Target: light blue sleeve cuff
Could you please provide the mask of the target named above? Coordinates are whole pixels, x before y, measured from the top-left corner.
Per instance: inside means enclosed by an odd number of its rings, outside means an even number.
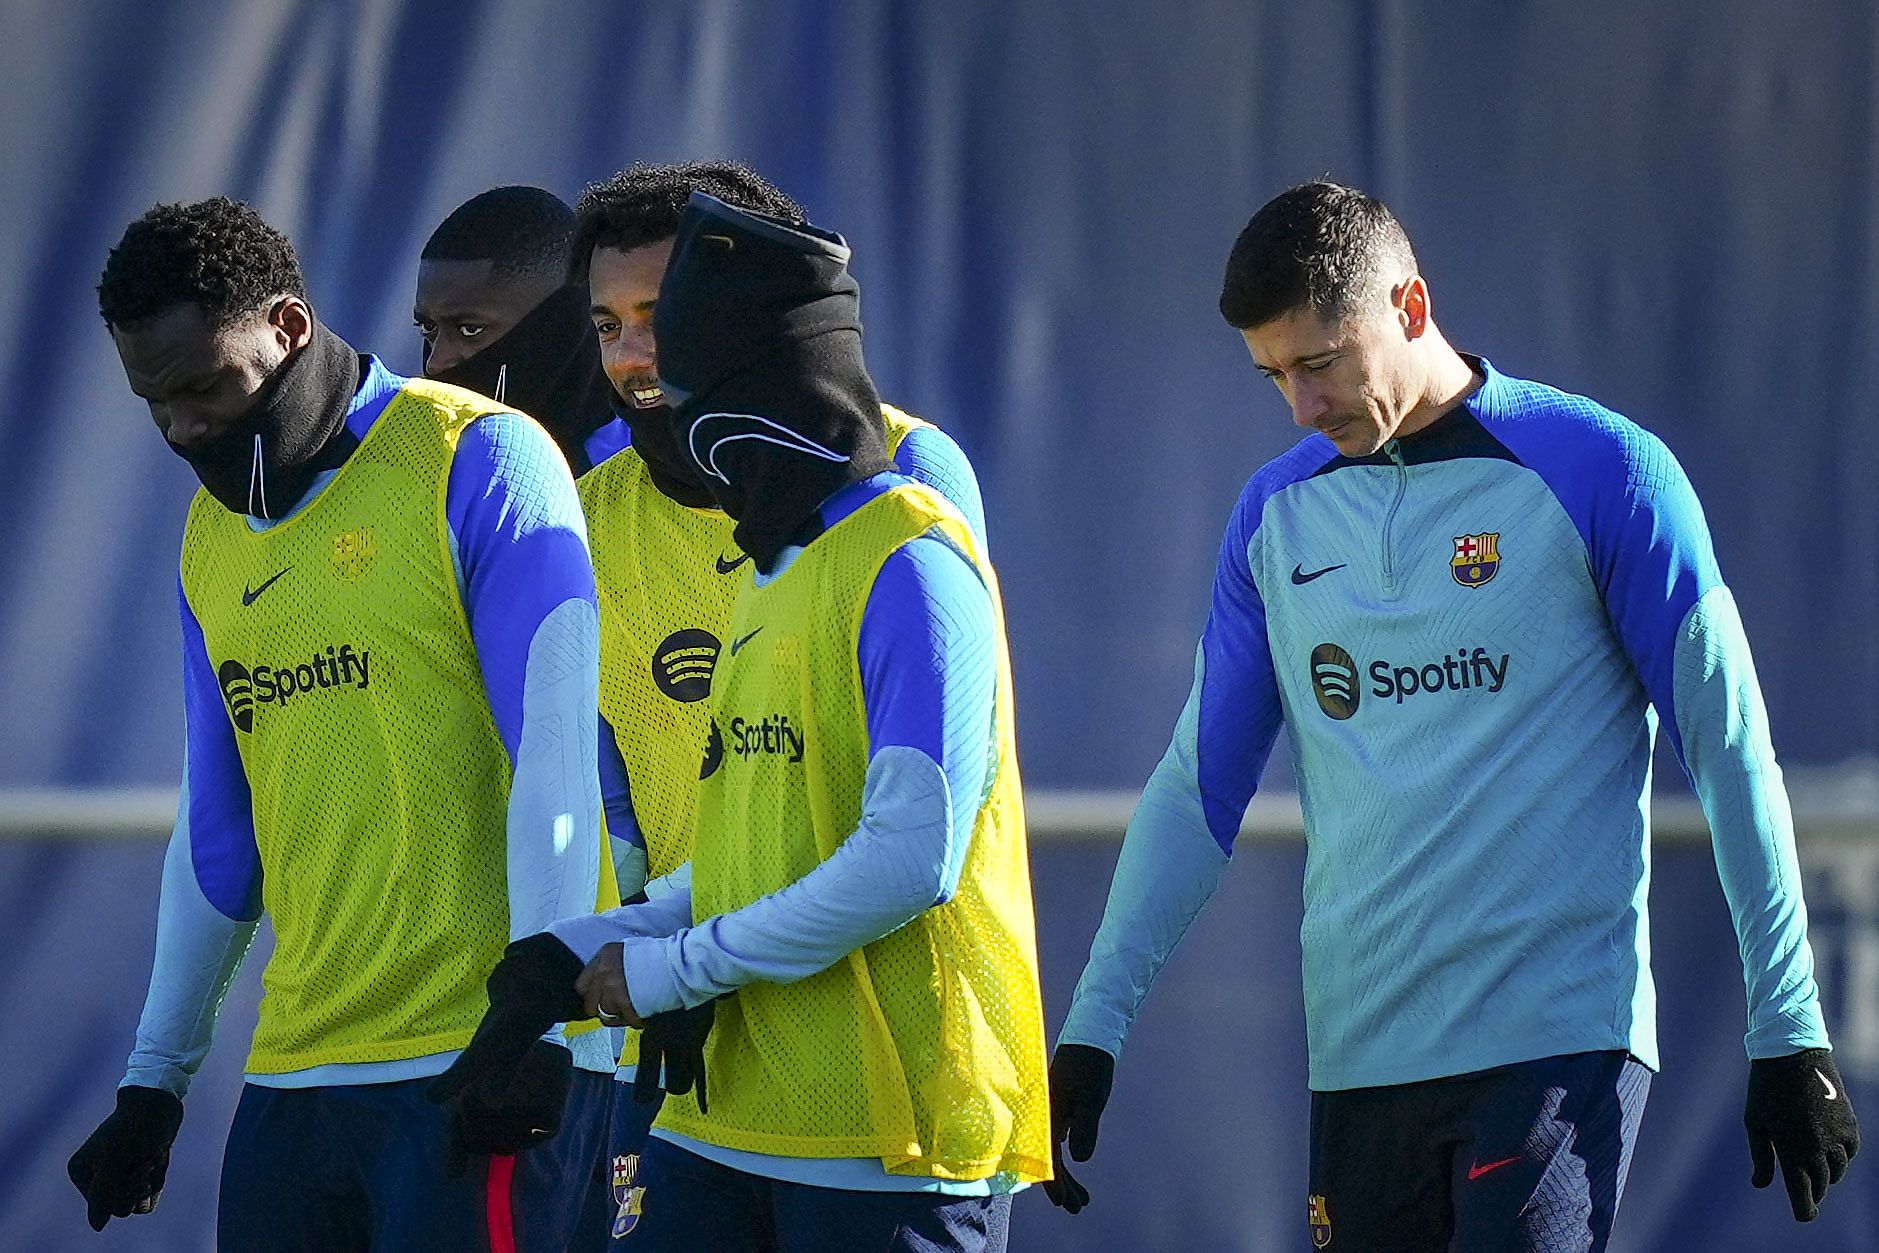
[[[1771,743],[1767,718],[1747,640],[1735,602],[1726,586],[1716,585],[1701,596],[1687,614],[1677,637],[1674,668],[1675,708],[1685,760],[1712,831],[1712,847],[1738,939],[1748,1004],[1747,1053],[1752,1057],[1780,1056],[1811,1047],[1830,1047],[1819,1004],[1790,805]]]
[[[1195,684],[1178,723],[1172,743],[1148,781],[1125,834],[1104,914],[1058,1042],[1085,1044],[1116,1056],[1157,974],[1217,888],[1229,857],[1210,831],[1202,805],[1196,771],[1195,744],[1202,676],[1198,658]]]
[[[584,964],[608,944],[634,938],[668,936],[690,925],[692,920],[692,906],[689,892],[672,894],[644,903],[557,920],[546,929],[568,947]]]
[[[646,882],[643,889],[650,900],[657,900],[681,892],[689,903],[692,887],[692,863],[688,860],[666,875],[651,879]]]

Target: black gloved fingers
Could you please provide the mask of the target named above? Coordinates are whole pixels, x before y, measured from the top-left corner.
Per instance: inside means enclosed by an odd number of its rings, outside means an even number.
[[[696,1069],[696,1097],[701,1113],[708,1113],[708,1106],[706,1080],[707,1069],[701,1052],[698,1057],[698,1063]]]
[[[653,1105],[659,1103],[662,1091],[660,1076],[662,1059],[655,1045],[648,1043],[642,1035],[639,1060],[633,1086],[633,1094],[635,1102],[642,1105]]]
[[[1069,1117],[1068,1144],[1070,1155],[1079,1162],[1088,1161],[1095,1150],[1098,1138],[1101,1107],[1083,1099],[1071,1108]]]
[[[503,1076],[512,1071],[552,1023],[537,1027],[533,1017],[504,1012],[492,1007],[479,1024],[470,1042],[447,1070],[425,1088],[426,1098],[434,1103],[442,1103],[460,1095],[483,1079]]]
[[[1773,1142],[1765,1133],[1751,1130],[1749,1143],[1752,1162],[1752,1186],[1759,1189],[1768,1187],[1774,1179],[1776,1164]]]
[[[1087,1190],[1064,1166],[1061,1152],[1053,1152],[1053,1178],[1043,1184],[1046,1196],[1055,1205],[1074,1215],[1088,1204],[1090,1196]]]

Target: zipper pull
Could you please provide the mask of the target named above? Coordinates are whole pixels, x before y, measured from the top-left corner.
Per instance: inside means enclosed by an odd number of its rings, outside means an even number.
[[[1384,450],[1393,463],[1401,469],[1406,469],[1406,463],[1401,453],[1399,439],[1393,438],[1384,445]]]

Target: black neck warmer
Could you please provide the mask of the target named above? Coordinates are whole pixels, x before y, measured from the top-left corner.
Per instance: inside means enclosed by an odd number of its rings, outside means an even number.
[[[552,292],[503,336],[457,364],[429,377],[487,395],[538,420],[554,438],[577,475],[590,468],[583,444],[610,417],[612,389],[602,369],[596,336],[591,325],[587,289],[570,285]]]
[[[702,193],[693,193],[682,220],[653,315],[661,383],[671,401],[677,442],[723,509],[736,520],[737,545],[766,570],[784,546],[809,542],[820,530],[819,507],[833,492],[891,467],[879,401],[862,359],[858,285],[846,269],[850,251],[839,235],[738,210]]]
[[[345,428],[345,419],[364,369],[358,354],[322,323],[315,323],[311,340],[277,368],[245,415],[211,440],[185,448],[171,443],[171,450],[190,463],[206,490],[231,511],[266,519],[281,518],[300,502],[320,472],[340,465],[357,442]]]
[[[679,504],[694,508],[718,508],[717,501],[694,465],[684,453],[676,438],[673,411],[664,404],[638,408],[611,392],[614,411],[631,429],[631,448],[639,454],[656,489]]]

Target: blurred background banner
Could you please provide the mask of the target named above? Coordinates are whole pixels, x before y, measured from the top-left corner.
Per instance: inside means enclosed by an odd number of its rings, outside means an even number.
[[[92,787],[84,824],[109,823],[115,789],[172,788],[181,762],[175,557],[193,478],[127,390],[93,292],[108,247],[150,203],[228,193],[250,200],[297,242],[317,310],[355,345],[415,372],[420,346],[409,312],[418,249],[448,210],[485,187],[521,181],[573,195],[631,161],[735,155],[765,173],[854,243],[870,364],[885,397],[950,429],[978,465],[1010,623],[1026,781],[1036,793],[1137,788],[1163,748],[1188,684],[1221,530],[1245,478],[1298,434],[1213,307],[1227,248],[1253,209],[1286,185],[1325,174],[1379,193],[1406,223],[1448,337],[1507,371],[1592,395],[1663,435],[1696,483],[1754,647],[1777,745],[1806,807],[1870,816],[1879,802],[1879,421],[1879,16],[1867,0],[1510,5],[1489,0],[1194,0],[1178,5],[1110,0],[6,0],[0,17],[0,788]],[[1298,849],[1283,839],[1253,849],[1143,1019],[1093,1173],[1100,1200],[1079,1222],[1021,1203],[1018,1248],[1283,1249],[1301,1246],[1305,1123],[1297,976]],[[191,1155],[159,1220],[91,1239],[62,1160],[108,1105],[141,1000],[162,844],[151,831],[129,841],[12,836],[0,845],[0,941],[11,955],[0,1064],[17,1088],[0,1107],[0,1248],[205,1249],[216,1161],[247,1024],[236,1014],[184,1133]],[[1735,950],[1706,849],[1682,847],[1660,860],[1655,922],[1666,1058],[1621,1227],[1625,1249],[1870,1249],[1879,1223],[1879,1162],[1862,1161],[1814,1229],[1792,1228],[1777,1197],[1749,1192],[1739,1122],[1742,998]],[[1879,836],[1861,825],[1803,846],[1832,1026],[1879,1105]],[[1114,850],[1099,841],[1044,842],[1035,867],[1053,1024],[1094,929]],[[1076,833],[1113,838],[1113,804]],[[1291,788],[1282,752],[1267,783]]]

